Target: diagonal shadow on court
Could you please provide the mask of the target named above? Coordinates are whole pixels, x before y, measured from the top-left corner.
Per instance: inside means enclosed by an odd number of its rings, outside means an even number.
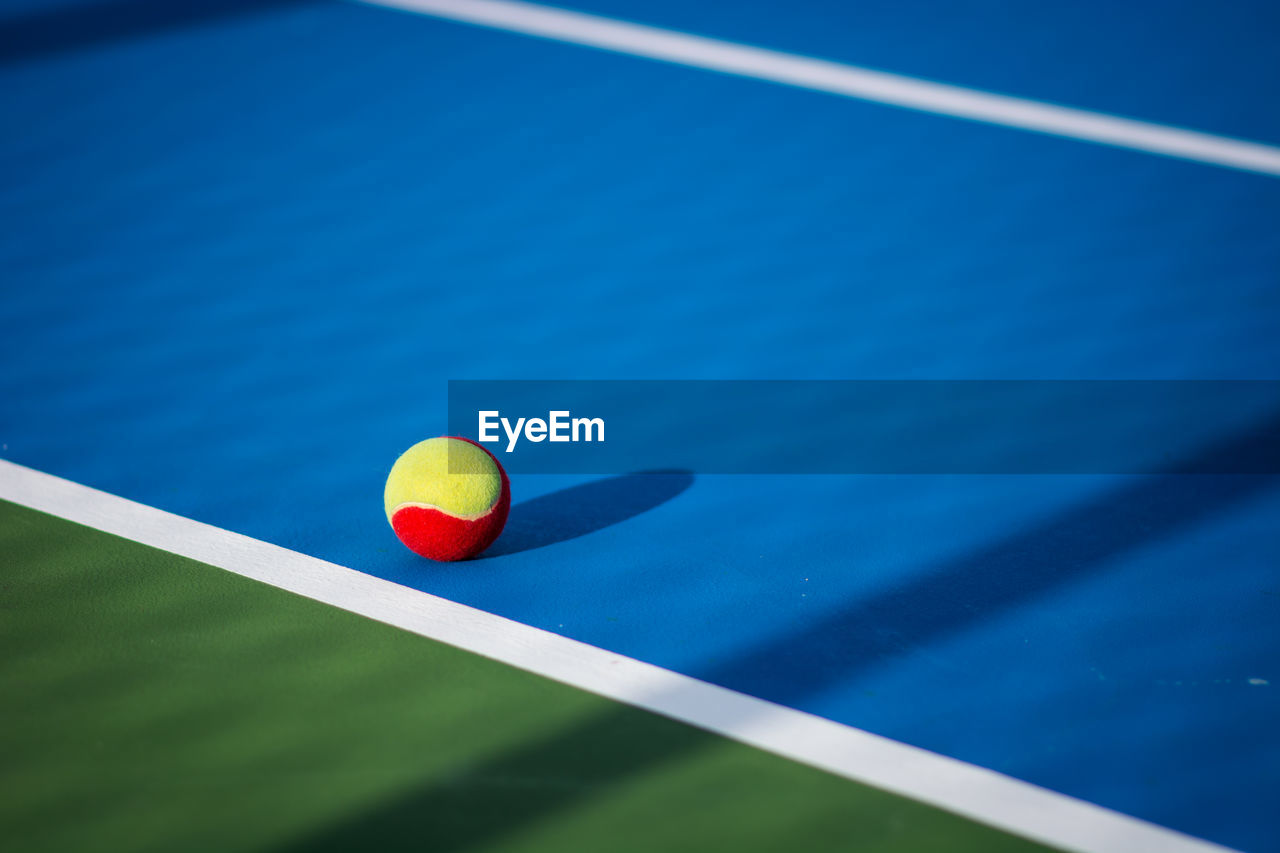
[[[104,2],[60,6],[0,19],[0,66],[16,64],[43,57],[90,48],[102,44],[154,35],[170,30],[197,26],[214,21],[254,14],[283,6],[298,5],[315,0],[108,0]]]
[[[1280,484],[1280,477],[1263,475],[1147,475],[1036,525],[925,572],[900,587],[867,600],[856,601],[817,622],[742,652],[733,662],[695,674],[707,681],[739,689],[752,684],[752,673],[769,667],[771,688],[763,698],[792,705],[849,676],[1101,571],[1111,560],[1131,550],[1168,537],[1222,513]],[[319,853],[352,849],[457,851],[488,844],[559,812],[579,807],[639,775],[699,755],[716,740],[699,735],[696,729],[619,705],[579,725],[431,783],[377,809],[281,848],[289,853]],[[1186,461],[1191,470],[1214,470],[1217,457],[1267,452],[1280,432],[1279,417],[1207,449]]]

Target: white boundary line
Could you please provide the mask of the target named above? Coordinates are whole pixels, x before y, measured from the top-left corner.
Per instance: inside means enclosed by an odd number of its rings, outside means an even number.
[[[948,810],[1009,832],[1077,853],[1223,853],[1227,848],[1077,800],[1004,775],[714,685],[312,557],[144,505],[0,459],[0,498],[149,546],[192,559],[616,700],[673,718],[808,765]]]
[[[936,82],[576,12],[512,0],[356,0],[369,5],[386,7],[668,62],[928,112],[1271,175],[1280,177],[1280,147]]]

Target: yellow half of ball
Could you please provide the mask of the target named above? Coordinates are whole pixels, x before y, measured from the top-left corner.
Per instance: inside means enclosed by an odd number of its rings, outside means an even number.
[[[502,492],[502,476],[496,463],[486,451],[468,442],[449,437],[437,437],[417,443],[402,454],[394,464],[386,482],[384,494],[384,506],[389,522],[398,509],[408,506],[436,508],[459,519],[477,518],[489,512],[497,502]]]

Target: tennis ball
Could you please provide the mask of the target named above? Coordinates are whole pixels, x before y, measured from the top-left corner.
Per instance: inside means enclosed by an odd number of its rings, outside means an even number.
[[[398,538],[415,553],[434,560],[449,561],[465,559],[481,552],[495,540],[504,527],[510,507],[510,490],[507,476],[495,458],[481,446],[467,439],[455,437],[438,437],[417,443],[399,457],[390,471],[384,493],[384,507],[389,521]]]

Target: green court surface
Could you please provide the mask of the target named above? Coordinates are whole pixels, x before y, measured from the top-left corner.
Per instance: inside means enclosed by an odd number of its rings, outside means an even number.
[[[693,850],[1025,851],[1045,848],[976,823],[212,567],[34,511],[0,501],[0,641],[5,649],[0,707],[0,846],[7,851],[182,850],[676,851]]]

